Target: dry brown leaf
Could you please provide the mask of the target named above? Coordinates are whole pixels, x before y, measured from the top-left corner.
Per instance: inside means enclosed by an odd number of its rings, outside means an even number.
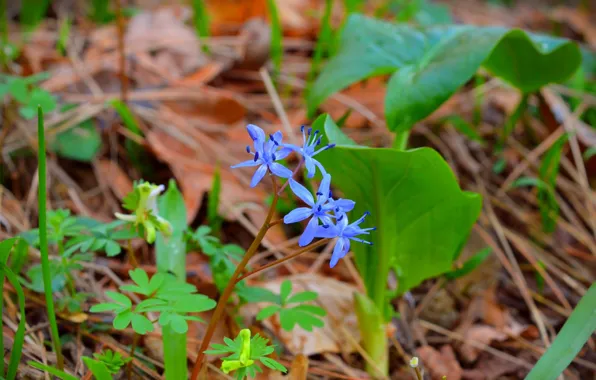
[[[353,305],[353,293],[358,290],[353,286],[343,282],[316,274],[307,273],[295,275],[254,285],[266,288],[279,294],[281,283],[285,280],[291,280],[293,287],[293,292],[307,291],[314,291],[318,293],[317,305],[326,309],[328,315],[323,318],[325,323],[324,328],[315,328],[312,332],[308,332],[297,326],[290,332],[281,329],[277,315],[263,321],[264,326],[275,332],[280,340],[293,355],[302,354],[306,356],[327,352],[337,353],[341,352],[346,353],[353,350],[344,337],[345,332],[352,334],[355,341],[359,341],[359,332]],[[268,304],[248,304],[241,308],[240,313],[247,318],[254,318],[258,311]]]
[[[418,356],[424,365],[424,367],[428,369],[431,375],[432,379],[441,379],[444,375],[450,380],[459,380],[462,376],[462,369],[458,362],[450,345],[445,345],[441,347],[439,351],[430,346],[426,345],[417,349]]]
[[[101,176],[104,178],[118,199],[122,200],[133,188],[133,184],[128,176],[118,165],[118,164],[110,160],[103,159],[98,161],[98,165],[97,166]]]
[[[342,94],[351,98],[375,114],[378,118],[383,119],[384,115],[384,101],[386,82],[385,77],[375,77],[361,83],[354,84],[342,92]],[[321,108],[330,114],[335,121],[341,118],[349,109],[347,106],[336,101],[327,101]],[[345,126],[351,128],[357,128],[366,126],[369,123],[365,117],[356,112],[352,112],[346,121]]]
[[[559,7],[551,12],[550,16],[555,20],[560,22],[569,24],[575,31],[581,33],[586,41],[592,48],[596,48],[596,19],[587,12],[584,11],[579,7],[572,8],[568,7]]]
[[[196,121],[211,125],[228,125],[243,122],[246,114],[246,108],[236,100],[230,97],[220,96],[212,92],[202,96],[196,97],[192,100],[179,100],[175,102],[163,102],[163,105],[168,108],[179,116],[192,121]]]
[[[507,335],[491,326],[485,325],[474,325],[464,331],[464,341],[473,341],[487,345],[490,345],[492,341],[496,340],[499,341],[503,341],[507,339]],[[459,351],[463,358],[468,362],[475,362],[482,350],[464,343],[459,347]]]
[[[196,69],[206,63],[207,59],[201,51],[198,38],[193,28],[185,24],[184,20],[190,18],[191,12],[188,7],[176,6],[161,7],[154,11],[148,11],[137,14],[128,23],[125,39],[125,45],[141,51],[160,49],[167,51],[175,62],[180,73],[186,73]]]

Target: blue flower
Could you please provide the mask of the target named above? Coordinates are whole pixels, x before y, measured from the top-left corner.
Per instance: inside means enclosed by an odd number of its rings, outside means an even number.
[[[316,201],[308,190],[293,179],[290,179],[290,186],[295,195],[305,202],[310,207],[300,207],[293,210],[284,217],[284,223],[289,224],[298,222],[306,219],[312,217],[308,223],[303,233],[299,239],[299,246],[305,246],[311,243],[319,226],[319,219],[323,225],[328,225],[332,224],[331,216],[327,213],[333,209],[332,205],[327,203],[330,194],[329,190],[331,178],[330,174],[325,174],[316,194]]]
[[[340,198],[336,200],[331,197],[331,193],[330,192],[328,203],[333,206],[333,209],[335,216],[339,218],[342,214],[345,214],[353,209],[356,203],[352,200]]]
[[[262,179],[268,170],[275,175],[282,178],[290,178],[292,175],[292,171],[275,161],[280,160],[288,156],[292,151],[292,149],[282,146],[282,133],[278,131],[267,139],[264,131],[259,127],[250,123],[246,128],[253,141],[254,149],[252,153],[248,145],[245,150],[254,156],[254,159],[245,161],[239,164],[233,166],[230,168],[249,167],[259,166],[253,176],[251,182],[250,186],[255,187]]]
[[[299,153],[303,156],[304,161],[307,172],[307,178],[313,178],[317,167],[319,168],[322,174],[326,173],[321,163],[315,159],[313,157],[319,153],[335,146],[335,144],[329,144],[322,147],[317,150],[315,148],[321,144],[322,135],[321,137],[318,130],[312,132],[312,128],[308,128],[306,135],[305,133],[305,127],[301,125],[301,130],[303,138],[303,146],[299,147],[291,144],[284,144],[284,146],[293,150]]]
[[[371,231],[376,229],[376,227],[368,228],[360,228],[359,226],[365,219],[369,213],[367,212],[360,218],[349,225],[347,217],[345,214],[337,218],[337,223],[334,225],[323,225],[318,227],[315,236],[322,238],[338,238],[335,245],[330,263],[330,267],[333,268],[341,258],[342,258],[350,251],[350,240],[370,245],[373,243],[356,237],[364,234],[368,235]]]

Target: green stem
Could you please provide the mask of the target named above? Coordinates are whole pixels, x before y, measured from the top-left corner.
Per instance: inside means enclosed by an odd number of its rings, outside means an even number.
[[[394,149],[403,151],[407,149],[408,142],[410,134],[410,130],[408,130],[404,131],[396,132],[395,138],[393,142],[393,147]]]
[[[58,369],[63,370],[64,366],[64,360],[62,355],[61,346],[53,299],[51,283],[51,278],[48,249],[46,210],[46,163],[45,132],[42,107],[38,106],[38,184],[39,232],[40,246],[41,262],[47,311],[53,345],[57,360]]]
[[[208,326],[200,347],[199,352],[192,371],[191,380],[196,380],[202,368],[205,355],[204,351],[208,348],[218,322],[222,317],[226,305],[236,285],[236,281],[244,271],[249,261],[256,252],[270,226],[271,220],[276,209],[278,198],[278,190],[277,183],[274,176],[271,176],[273,187],[273,191],[274,197],[269,209],[266,219],[257,234],[255,238],[231,277],[218,302]]]
[[[156,261],[158,271],[163,273],[168,272],[173,273],[180,282],[186,282],[186,244],[184,240],[184,232],[187,228],[185,207],[183,198],[174,181],[170,181],[167,192],[159,199],[159,208],[162,212],[161,216],[168,220],[172,227],[172,234],[166,238],[159,232],[155,243]],[[188,379],[187,348],[187,339],[186,334],[177,333],[168,325],[162,328],[162,339],[164,350],[164,360],[165,378],[169,380]]]

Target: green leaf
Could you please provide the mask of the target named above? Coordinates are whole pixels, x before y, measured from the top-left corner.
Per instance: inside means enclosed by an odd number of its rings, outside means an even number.
[[[202,294],[192,294],[178,297],[174,303],[173,308],[176,312],[183,313],[190,313],[192,312],[197,313],[213,309],[216,305],[215,301]]]
[[[113,323],[114,328],[121,330],[125,329],[131,323],[133,315],[134,315],[132,311],[130,310],[125,310],[125,311],[119,314],[114,318]]]
[[[241,283],[236,286],[236,294],[247,302],[251,303],[264,302],[268,302],[277,304],[281,305],[280,297],[276,294],[267,289],[258,287],[244,286],[239,286],[243,283]]]
[[[60,379],[67,380],[80,380],[75,376],[71,375],[65,372],[55,368],[51,366],[45,365],[41,363],[37,362],[30,361],[26,363],[34,368],[47,372],[52,375],[55,376]]]
[[[280,292],[280,297],[283,304],[285,304],[287,299],[290,294],[292,290],[292,284],[290,280],[284,280],[281,285]]]
[[[83,162],[92,162],[101,147],[102,143],[101,135],[91,119],[82,122],[76,126],[58,134],[53,140],[49,142],[48,149],[66,158]]]
[[[149,332],[153,331],[153,324],[148,318],[141,314],[133,313],[131,317],[132,326],[135,332],[141,335],[143,335]]]
[[[300,303],[317,300],[318,294],[319,293],[312,291],[303,291],[305,292],[300,292],[293,295],[286,301],[286,304],[295,303]]]
[[[90,312],[97,313],[105,312],[110,311],[115,311],[123,308],[121,304],[113,303],[101,303],[99,304],[94,305],[90,308]]]
[[[127,104],[118,99],[113,99],[108,103],[120,116],[124,125],[132,135],[143,136],[143,134],[134,115]],[[143,155],[143,148],[133,140],[127,139],[125,144],[126,146],[127,154],[136,167],[140,167]]]
[[[184,240],[184,232],[187,228],[187,212],[183,197],[174,180],[170,180],[167,191],[159,198],[158,203],[161,217],[167,220],[172,225],[172,234],[166,239],[163,234],[159,233],[156,240],[156,257],[158,270],[164,272],[171,271],[180,281],[185,281],[186,277],[186,244]]]
[[[524,92],[532,92],[549,83],[566,81],[581,65],[581,54],[577,45],[567,40],[525,33],[520,30],[509,30],[502,28],[453,25],[424,28],[416,28],[406,24],[391,24],[353,13],[349,18],[342,34],[338,54],[331,59],[316,81],[308,98],[309,115],[313,115],[318,106],[328,97],[354,83],[369,77],[386,74],[394,74],[388,84],[385,105],[387,124],[392,131],[405,131],[434,111],[474,75],[481,65]]]
[[[119,244],[116,242],[112,240],[107,240],[105,246],[105,250],[109,258],[117,255],[121,252],[121,248]]]
[[[272,316],[282,308],[278,305],[270,305],[260,310],[256,316],[256,319],[260,321],[268,318]]]
[[[105,293],[107,297],[111,298],[113,300],[117,303],[127,307],[131,307],[132,305],[132,301],[127,296],[117,292],[110,291],[106,291]]]
[[[596,284],[593,284],[577,305],[569,318],[551,345],[527,376],[525,380],[554,380],[560,375],[576,356],[587,341],[596,329]]]
[[[355,220],[369,210],[371,214],[361,227],[378,227],[366,238],[373,242],[373,246],[353,242],[351,248],[355,253],[356,263],[370,297],[380,309],[386,307],[387,280],[390,268],[398,278],[397,294],[402,294],[427,279],[449,271],[480,212],[482,201],[478,194],[462,191],[448,165],[440,155],[432,149],[424,148],[407,151],[398,151],[393,149],[339,146],[324,152],[317,156],[331,175],[335,186],[342,191],[345,197],[356,201],[356,207],[350,214],[350,220]],[[327,135],[334,136],[341,133],[329,117],[325,131]]]
[[[445,274],[446,278],[451,280],[462,277],[470,273],[475,269],[490,256],[491,252],[491,248],[487,247],[478,252],[468,259],[461,267]]]
[[[63,271],[62,264],[54,260],[49,261],[51,280],[51,286],[52,292],[62,291],[66,284],[66,277]],[[39,293],[43,293],[44,289],[42,268],[41,264],[35,264],[27,270],[27,276],[32,283],[26,284],[27,287]]]
[[[286,373],[287,371],[286,367],[284,366],[280,363],[273,359],[266,357],[259,358],[259,360],[264,365],[269,368]]]
[[[100,361],[95,360],[88,357],[83,356],[82,359],[84,363],[89,369],[97,380],[112,380],[112,376],[105,364]]]

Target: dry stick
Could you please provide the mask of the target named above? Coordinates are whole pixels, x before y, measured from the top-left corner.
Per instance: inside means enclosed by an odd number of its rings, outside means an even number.
[[[545,346],[549,346],[549,340],[543,319],[530,294],[524,279],[520,268],[509,245],[504,233],[502,226],[496,217],[490,201],[485,203],[488,217],[496,232],[498,238],[503,248],[505,255],[499,257],[513,279],[515,284],[519,287],[520,292],[530,311],[537,326]],[[478,186],[481,190],[482,195],[486,197],[486,190],[481,180],[476,178]],[[499,253],[500,249],[495,245],[495,252]]]
[[[589,213],[588,222],[595,237],[596,237],[596,209],[595,211],[591,191],[585,166],[582,157],[576,132],[577,132],[576,124],[580,116],[575,113],[570,113],[566,108],[567,114],[563,121],[563,126],[569,136],[569,141],[575,165],[579,175],[578,181],[582,189],[585,193],[586,201],[586,205]],[[563,101],[551,91],[545,88],[542,93],[549,104],[548,99],[555,101],[559,104],[564,105]],[[581,104],[578,110],[583,108]]]
[[[201,344],[198,355],[194,364],[190,380],[196,380],[201,370],[205,356],[204,352],[208,347],[214,333],[217,323],[221,318],[228,300],[230,297],[236,284],[236,280],[245,269],[250,259],[256,252],[260,244],[269,228],[269,224],[275,211],[278,199],[277,192],[278,186],[275,178],[272,174],[271,178],[273,186],[273,191],[274,197],[266,218],[261,228],[231,277],[218,302],[208,326]]]
[[[310,251],[327,243],[332,239],[329,238],[325,238],[309,245],[287,256],[255,269],[237,278],[236,283],[237,283],[250,276],[262,271],[278,265],[284,262],[292,259],[306,252]]]
[[[304,162],[304,160],[305,159],[301,158],[298,165],[297,165],[292,174],[290,178],[294,178],[302,166]],[[289,183],[289,180],[283,184],[277,193],[278,196],[281,195]]]
[[[126,104],[127,102],[128,83],[126,71],[126,57],[125,53],[124,30],[124,19],[122,13],[122,9],[121,0],[115,0],[116,8],[116,12],[118,35],[118,49],[120,70],[121,92],[121,101]]]
[[[286,133],[292,144],[297,144],[297,140],[294,134],[293,134],[291,125],[280,98],[276,91],[276,90],[270,76],[265,67],[263,67],[259,72],[262,78],[268,93],[270,97],[276,111],[281,121]]]

